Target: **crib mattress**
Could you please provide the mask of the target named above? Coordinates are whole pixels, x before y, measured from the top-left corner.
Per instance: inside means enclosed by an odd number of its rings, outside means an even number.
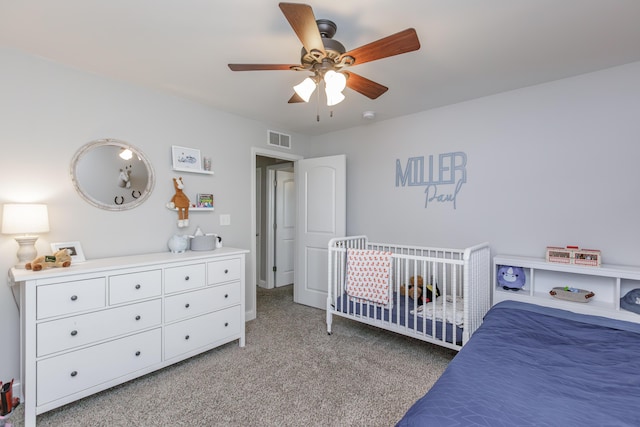
[[[404,327],[431,336],[433,331],[431,319],[413,315],[411,311],[415,309],[414,300],[408,297],[394,293],[393,300],[392,309],[387,309],[377,305],[353,302],[345,293],[336,299],[335,310],[340,313],[364,317],[371,319],[379,319],[385,323],[389,323],[404,328]],[[463,328],[446,321],[445,326],[446,342],[462,345]],[[443,340],[443,322],[436,320],[435,337],[439,340]],[[454,327],[455,329],[455,343],[453,342],[454,338]]]
[[[597,426],[640,425],[640,356],[640,324],[578,314],[556,309],[512,301],[505,301],[496,305],[488,312],[482,325],[449,365],[443,374],[427,394],[416,402],[399,422],[398,426],[536,426]]]

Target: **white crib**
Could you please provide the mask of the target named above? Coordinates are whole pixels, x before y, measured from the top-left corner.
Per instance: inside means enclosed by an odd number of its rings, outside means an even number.
[[[491,306],[490,249],[487,243],[463,249],[447,249],[376,243],[370,243],[365,235],[332,239],[328,245],[328,292],[326,320],[328,333],[332,334],[332,317],[337,315],[425,341],[457,350],[461,349],[481,323],[484,316]],[[350,249],[364,249],[391,252],[391,279],[389,283],[389,296],[392,304],[385,306],[351,298],[347,294],[347,254]],[[441,296],[428,304],[420,304],[419,299],[401,295],[401,286],[409,286],[411,276],[423,278],[422,294],[427,295],[427,285],[436,285]]]

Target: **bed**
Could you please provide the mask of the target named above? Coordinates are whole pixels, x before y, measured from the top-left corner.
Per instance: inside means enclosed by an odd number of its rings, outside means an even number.
[[[339,316],[457,350],[461,349],[481,323],[490,306],[490,249],[486,243],[462,249],[447,249],[369,242],[365,235],[331,239],[328,246],[328,269],[327,332],[332,333],[333,316]],[[358,275],[354,269],[364,264],[364,256],[382,257],[375,268],[383,272],[386,281],[372,298],[367,292],[354,287]],[[410,288],[412,281],[416,281],[414,288]],[[370,283],[359,283],[366,288]],[[362,280],[368,281],[369,275]]]
[[[484,321],[473,337],[455,357],[427,394],[417,401],[396,425],[400,426],[596,426],[639,426],[640,420],[640,324],[583,314],[516,301],[509,300],[495,304],[486,315]]]

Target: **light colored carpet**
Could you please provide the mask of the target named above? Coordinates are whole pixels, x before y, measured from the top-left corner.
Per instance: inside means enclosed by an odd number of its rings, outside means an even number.
[[[38,416],[38,426],[334,426],[393,426],[407,409],[430,388],[456,353],[451,350],[401,336],[334,316],[333,335],[327,335],[324,311],[293,303],[292,286],[269,290],[258,289],[258,310],[256,319],[247,323],[246,348],[239,348],[236,341],[172,366]],[[15,427],[23,427],[21,405],[11,417]]]

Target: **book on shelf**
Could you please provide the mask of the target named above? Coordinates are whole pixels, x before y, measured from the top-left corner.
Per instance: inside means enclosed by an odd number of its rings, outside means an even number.
[[[196,207],[203,208],[212,208],[214,205],[214,201],[213,194],[202,193],[198,193],[197,196],[197,200]]]

